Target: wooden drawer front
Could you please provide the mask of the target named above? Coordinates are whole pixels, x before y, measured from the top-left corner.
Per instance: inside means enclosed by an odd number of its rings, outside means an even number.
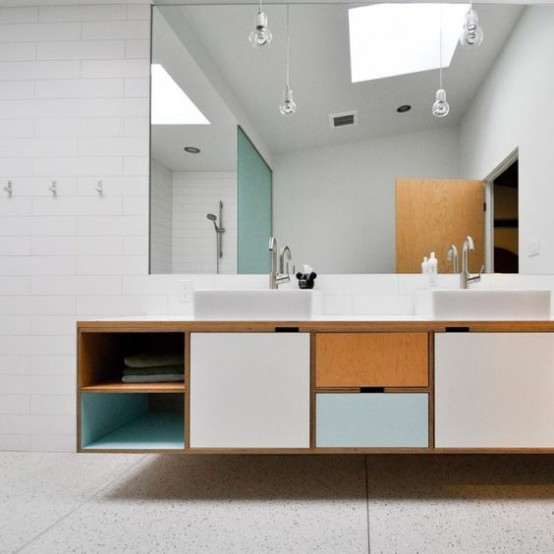
[[[316,333],[316,387],[379,387],[428,386],[428,334],[418,333]]]
[[[396,394],[321,393],[317,395],[316,406],[316,447],[346,447],[407,448],[428,447],[428,395],[424,393]]]

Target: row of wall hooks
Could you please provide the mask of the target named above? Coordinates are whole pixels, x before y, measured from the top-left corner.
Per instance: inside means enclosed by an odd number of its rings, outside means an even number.
[[[14,188],[12,180],[8,180],[6,185],[2,188],[8,195],[10,198],[13,194]],[[57,181],[53,180],[48,188],[52,195],[57,197],[58,191]],[[99,180],[94,188],[94,189],[100,196],[103,195],[103,181]]]

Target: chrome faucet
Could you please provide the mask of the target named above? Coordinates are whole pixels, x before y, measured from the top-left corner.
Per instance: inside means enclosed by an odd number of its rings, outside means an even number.
[[[451,262],[452,268],[452,273],[458,274],[459,272],[459,263],[458,252],[456,247],[453,243],[449,248],[447,254],[447,261]]]
[[[290,271],[289,264],[292,260],[290,248],[286,245],[280,249],[279,262],[279,272],[281,275],[285,275],[289,276],[289,282],[290,280]],[[287,257],[286,266],[286,272],[285,269],[285,256]],[[294,273],[294,265],[293,267],[292,273]]]
[[[469,284],[481,281],[481,275],[480,273],[473,275],[470,274],[468,270],[468,251],[475,251],[474,242],[471,236],[466,236],[463,243],[462,252],[462,270],[460,274],[460,287],[463,289],[468,289]]]
[[[290,249],[286,246],[282,248],[279,258],[279,268],[278,265],[277,242],[275,237],[271,236],[269,240],[269,250],[271,253],[271,267],[269,275],[269,289],[278,289],[279,285],[290,281],[290,275],[287,273],[283,273],[283,270],[285,253],[288,253],[288,259],[290,262],[291,256]],[[287,270],[288,268],[288,261],[287,263]]]

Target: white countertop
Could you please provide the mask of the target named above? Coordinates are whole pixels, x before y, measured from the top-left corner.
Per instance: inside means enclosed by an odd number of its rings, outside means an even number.
[[[354,315],[350,314],[328,315],[321,315],[313,316],[309,319],[285,319],[273,318],[269,319],[253,318],[247,318],[225,319],[221,318],[205,319],[198,319],[191,315],[175,314],[177,315],[138,315],[108,318],[81,318],[80,321],[123,322],[185,322],[189,323],[200,322],[243,322],[247,321],[266,322],[278,322],[282,321],[293,322],[301,321],[306,323],[315,322],[415,322],[438,321],[472,321],[487,322],[510,321],[519,322],[524,320],[502,319],[464,319],[460,319],[428,318],[412,315],[384,315],[370,314]],[[527,320],[525,321],[550,322],[554,321],[554,317],[549,317],[551,318]]]
[[[133,321],[142,322],[152,322],[156,321],[163,322],[196,322],[219,321],[231,322],[252,321],[297,321],[286,319],[258,319],[243,318],[229,319],[197,319],[192,315],[180,315],[139,315],[109,318],[91,318],[83,319],[83,321],[131,322]],[[359,315],[352,315],[321,315],[313,316],[309,319],[303,319],[302,321],[311,322],[342,321],[340,322],[359,321],[428,321],[428,319],[412,315],[377,315],[373,314]]]

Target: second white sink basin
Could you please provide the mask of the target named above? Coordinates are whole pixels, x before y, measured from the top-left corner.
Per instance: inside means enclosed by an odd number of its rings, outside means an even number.
[[[415,292],[415,314],[425,318],[443,320],[546,320],[551,318],[550,299],[550,290],[491,289],[432,289]]]
[[[253,289],[249,290],[199,290],[194,292],[194,318],[202,320],[306,320],[320,312],[320,296],[319,291],[294,289],[275,290],[267,289]]]

